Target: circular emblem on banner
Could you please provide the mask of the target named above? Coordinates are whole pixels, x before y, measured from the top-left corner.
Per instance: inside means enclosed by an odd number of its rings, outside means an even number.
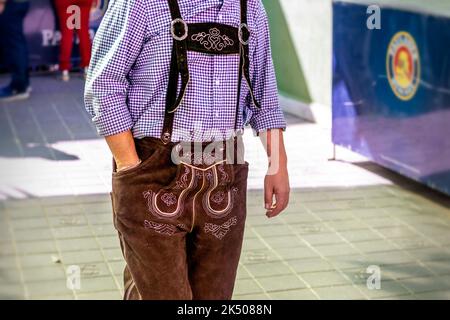
[[[388,47],[387,58],[386,62],[388,79],[391,87],[395,95],[400,99],[404,101],[411,100],[415,95],[420,83],[420,54],[416,43],[412,35],[407,32],[401,31],[394,35]]]
[[[90,20],[91,22],[95,22],[103,17],[104,14],[108,6],[108,1],[110,0],[99,0],[95,3],[97,4],[91,8],[90,15]]]

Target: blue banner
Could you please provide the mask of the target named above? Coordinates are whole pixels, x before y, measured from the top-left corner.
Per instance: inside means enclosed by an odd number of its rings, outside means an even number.
[[[378,163],[450,195],[450,21],[450,17],[441,16],[393,8],[380,8],[380,29],[372,29],[368,27],[368,6],[335,1],[333,7],[333,142],[358,152]]]

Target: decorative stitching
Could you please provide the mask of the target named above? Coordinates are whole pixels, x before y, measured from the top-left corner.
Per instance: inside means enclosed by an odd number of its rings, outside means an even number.
[[[194,171],[193,171],[189,181],[188,174],[192,171],[184,165],[185,169],[184,174],[177,180],[174,188],[171,189],[176,190],[181,190],[178,196],[171,192],[166,188],[161,189],[157,192],[150,190],[143,192],[143,197],[147,200],[148,211],[157,217],[168,218],[175,218],[182,214],[184,207],[184,201],[187,196],[188,192],[192,189],[197,178]],[[166,207],[172,207],[176,204],[175,209],[171,212],[164,211],[159,208],[157,202],[159,198],[168,206]],[[161,197],[160,194],[164,192],[165,192]]]
[[[221,51],[225,48],[229,46],[234,46],[234,41],[226,35],[221,35],[219,29],[215,28],[210,28],[209,33],[203,32],[191,35],[191,39],[200,43],[206,49],[210,51],[213,50]]]
[[[220,184],[223,185],[230,181],[229,176],[226,172],[223,164],[217,167],[221,174],[221,180]]]
[[[225,193],[222,191],[218,191],[212,195],[211,199],[214,203],[218,204],[222,203],[225,198]]]
[[[161,200],[169,207],[177,203],[177,199],[176,195],[174,195],[171,191],[170,193],[166,193],[161,196]]]
[[[144,226],[146,229],[150,229],[156,231],[156,232],[161,234],[170,236],[174,234],[176,232],[177,228],[177,227],[168,224],[160,223],[152,222],[154,221],[145,220],[144,222]]]
[[[238,190],[237,186],[227,186],[231,181],[228,174],[225,172],[224,167],[219,165],[214,167],[209,171],[207,173],[207,177],[210,184],[206,192],[203,197],[202,202],[203,207],[207,215],[213,218],[222,218],[229,214],[232,211]],[[211,207],[211,201],[217,204],[217,205],[222,204],[223,210],[217,210]],[[216,169],[222,167],[220,179],[216,170]],[[215,190],[220,186],[222,187],[218,190]],[[225,191],[220,189],[225,188]]]
[[[190,168],[186,166],[184,166],[185,171],[184,172],[180,179],[176,181],[176,183],[174,187],[174,189],[183,189],[188,187],[188,175],[190,172]]]
[[[226,234],[230,231],[231,227],[232,226],[237,224],[237,218],[238,217],[234,216],[224,223],[220,225],[209,223],[205,223],[204,230],[206,233],[210,233],[220,240],[222,240]]]

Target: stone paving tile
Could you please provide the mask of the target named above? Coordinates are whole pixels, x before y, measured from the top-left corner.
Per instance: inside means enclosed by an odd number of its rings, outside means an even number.
[[[3,268],[1,269],[0,270],[0,284],[12,284],[21,282],[20,271],[18,268]]]
[[[56,279],[66,279],[66,274],[65,269],[60,265],[52,265],[50,266],[40,267],[26,268],[22,269],[23,276],[25,282],[30,283],[28,282],[44,281],[48,281]]]
[[[20,230],[18,230],[14,232],[15,239],[18,241],[27,241],[48,240],[52,240],[53,238],[51,231],[49,228],[38,228],[40,229],[24,230],[26,229]]]
[[[233,295],[232,299],[235,300],[267,300],[269,299],[269,295],[267,294],[250,294],[246,295]]]
[[[39,254],[31,254],[23,256],[19,256],[20,265],[24,268],[46,267],[52,266],[54,263],[54,257],[58,257],[57,253],[43,253]]]
[[[248,270],[248,266],[246,265],[245,267],[241,262],[238,267],[236,278],[239,279],[251,279],[252,277]]]
[[[317,245],[313,247],[321,254],[327,257],[349,255],[358,253],[357,250],[350,245],[345,243],[341,244]]]
[[[95,263],[104,261],[104,257],[99,249],[95,250],[88,250],[72,251],[70,252],[66,251],[62,252],[61,259],[62,260],[64,264],[70,265],[80,263]],[[122,259],[122,256],[120,256],[120,259]]]
[[[277,291],[281,291],[293,289],[299,289],[306,288],[306,284],[300,280],[297,276],[293,275],[280,275],[282,276],[262,277],[258,278],[258,281],[265,290],[266,292]]]
[[[81,290],[77,291],[79,294],[95,292],[100,292],[113,290],[117,290],[118,288],[116,283],[112,276],[100,276],[99,277],[95,277],[89,278],[86,277],[82,278],[81,285]]]
[[[22,285],[17,283],[13,284],[0,283],[0,295],[2,298],[2,300],[20,300],[24,299],[25,293],[24,294],[24,289]]]
[[[374,232],[370,230],[352,230],[348,231],[340,231],[339,234],[348,241],[351,242],[355,243],[360,242],[374,240],[380,240],[381,236]]]
[[[112,270],[113,274],[119,276],[121,276],[123,273],[125,267],[125,263],[122,259],[122,261],[118,261],[108,262],[108,264]]]
[[[425,261],[424,264],[425,267],[430,270],[434,273],[438,275],[450,275],[450,260],[440,260],[438,261]]]
[[[287,265],[283,262],[270,262],[272,263],[251,264],[246,266],[248,271],[256,278],[272,276],[279,275],[283,275],[292,274],[292,272],[288,265]]]
[[[241,255],[241,262],[246,265],[248,264],[252,264],[266,262],[280,261],[281,260],[279,256],[274,252],[267,249],[263,250],[248,250],[244,247],[242,252]]]
[[[335,244],[344,243],[344,241],[338,234],[334,233],[319,233],[315,234],[305,234],[300,237],[310,245],[314,246]]]
[[[56,241],[57,245],[63,252],[66,251],[79,251],[90,250],[99,248],[99,245],[95,239],[91,238],[73,238],[69,239],[59,239]]]
[[[326,287],[351,284],[351,281],[343,276],[339,273],[335,271],[326,271],[324,272],[314,272],[302,274],[301,276],[311,287],[315,288],[322,287]]]
[[[319,258],[314,258],[310,259],[306,259],[292,260],[288,261],[288,263],[297,273],[301,274],[311,272],[327,271],[334,270],[334,268],[331,263],[323,259]]]
[[[418,277],[416,278],[411,278],[405,279],[400,281],[400,283],[413,292],[416,293],[430,292],[435,291],[450,290],[450,283],[448,278],[442,277]]]
[[[350,285],[346,285],[342,286],[317,288],[313,290],[319,295],[320,299],[327,300],[358,300],[366,298],[359,290],[354,287]]]
[[[270,292],[269,295],[271,299],[278,300],[315,300],[319,299],[317,297],[311,290],[307,289],[302,289],[298,290],[285,290],[277,292]]]
[[[282,236],[266,238],[264,240],[269,246],[275,249],[280,248],[290,248],[303,247],[304,245],[300,238],[299,237],[294,235],[289,235],[291,236]],[[248,243],[246,243],[246,248],[248,248]]]
[[[357,254],[358,255],[349,255],[333,256],[332,259],[329,259],[329,263],[330,263],[337,269],[343,270],[348,269],[353,269],[362,267],[366,268],[371,265],[375,265],[378,263],[374,263],[374,261],[378,262],[377,259],[372,259],[373,254],[369,257]]]
[[[374,230],[378,232],[385,237],[391,239],[401,238],[405,238],[409,237],[411,238],[415,238],[419,235],[418,234],[409,228],[405,226],[398,226],[394,227],[390,227],[374,228]]]
[[[392,278],[399,280],[418,277],[428,277],[433,275],[432,272],[433,272],[432,268],[431,268],[426,265],[422,266],[416,263],[406,264],[388,266],[381,269],[382,277],[386,275]]]
[[[373,240],[369,241],[359,242],[353,244],[359,251],[365,253],[365,254],[369,254],[375,252],[380,252],[391,251],[396,250],[396,247],[388,241],[386,240]]]
[[[433,242],[422,237],[418,236],[419,237],[407,238],[391,239],[392,243],[398,247],[404,250],[409,249],[432,248],[436,246]]]
[[[246,295],[251,294],[262,293],[263,289],[252,279],[243,279],[241,280],[236,282],[234,290],[234,294],[237,295]]]
[[[62,295],[68,295],[72,293],[72,290],[68,289],[66,283],[66,279],[60,279],[58,280],[51,280],[36,282],[28,282],[25,284],[27,291],[30,296],[41,296]]]
[[[415,298],[421,300],[450,300],[450,291],[446,290],[448,291],[437,291],[429,292],[425,293],[415,294]]]
[[[116,289],[112,291],[95,292],[91,293],[83,294],[78,294],[77,296],[77,300],[122,300],[122,296]]]
[[[120,249],[121,248],[113,248],[109,249],[103,249],[103,253],[108,262],[120,261],[123,261],[123,255]]]
[[[381,281],[381,289],[368,289],[366,285],[359,285],[358,288],[364,295],[370,299],[378,299],[390,297],[395,297],[407,295],[409,294],[409,291],[399,283],[395,281]]]
[[[74,300],[75,298],[75,297],[72,293],[71,295],[67,294],[66,295],[62,294],[64,295],[58,295],[40,296],[31,296],[30,299],[35,300],[53,300],[57,301],[68,300]]]
[[[318,257],[318,253],[317,253],[313,250],[311,248],[305,247],[298,247],[294,250],[291,248],[279,248],[275,250],[278,255],[281,256],[282,259],[287,260],[293,260],[303,258],[311,258]]]

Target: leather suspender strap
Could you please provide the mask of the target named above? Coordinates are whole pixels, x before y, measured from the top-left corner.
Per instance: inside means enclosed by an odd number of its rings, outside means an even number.
[[[169,79],[166,96],[166,106],[165,110],[163,127],[161,135],[161,139],[164,144],[170,143],[173,129],[174,113],[168,113],[169,106],[173,105],[176,101],[176,96],[178,89],[178,77],[179,73],[176,55],[176,51],[172,49],[172,54],[170,68]]]
[[[250,79],[250,74],[249,70],[250,64],[249,51],[250,53],[249,47],[250,31],[247,23],[248,9],[247,4],[247,0],[241,0],[241,23],[239,29],[239,37],[240,43],[242,47],[243,63],[243,75],[246,80],[250,93],[252,101],[256,108],[261,108],[260,103],[256,99],[254,95],[254,91]]]
[[[189,75],[187,57],[187,43],[186,39],[188,35],[188,26],[181,17],[181,14],[177,0],[168,0],[170,10],[172,19],[171,28],[172,37],[174,38],[172,52],[169,78],[169,82],[166,95],[166,101],[165,114],[163,128],[161,135],[161,139],[164,144],[167,144],[171,139],[173,129],[174,113],[180,105],[185,94],[186,89],[189,82]],[[180,74],[181,76],[181,86],[179,94],[178,92],[178,83]]]
[[[238,130],[237,126],[239,110],[240,102],[242,80],[243,76],[246,79],[253,103],[258,109],[262,106],[256,101],[253,90],[250,80],[249,69],[249,44],[250,32],[247,23],[247,0],[240,0],[241,10],[241,23],[239,27],[238,36],[240,42],[239,51],[240,58],[239,65],[239,73],[238,84],[237,97],[236,112],[234,129]]]

